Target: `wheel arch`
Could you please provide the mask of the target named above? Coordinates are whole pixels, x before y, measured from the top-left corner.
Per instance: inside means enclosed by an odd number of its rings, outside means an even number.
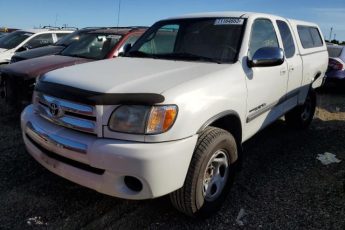
[[[211,126],[223,129],[231,133],[234,137],[239,147],[242,143],[242,125],[240,117],[236,111],[231,110],[227,110],[220,113],[212,117],[204,123],[198,131],[198,134],[205,130],[207,126],[208,127]]]

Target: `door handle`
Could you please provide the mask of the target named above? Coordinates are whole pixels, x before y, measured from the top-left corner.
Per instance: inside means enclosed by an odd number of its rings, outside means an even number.
[[[294,71],[294,67],[292,65],[289,69],[289,73],[290,72]]]
[[[287,70],[285,68],[280,70],[280,74],[281,76],[286,74]]]

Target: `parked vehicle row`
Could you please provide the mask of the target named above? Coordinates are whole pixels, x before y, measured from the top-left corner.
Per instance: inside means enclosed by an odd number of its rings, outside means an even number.
[[[30,30],[19,30],[12,33],[4,37],[0,38],[0,65],[7,64],[9,63],[12,57],[15,53],[39,47],[53,44],[63,37],[73,32],[74,31],[65,30],[43,29],[32,29]]]
[[[10,28],[3,27],[1,28],[0,29],[0,38],[8,34],[17,30],[18,29]]]
[[[339,82],[342,86],[345,86],[345,47],[343,46],[335,45],[331,45],[329,46],[328,47],[329,57],[329,61],[328,70],[326,74],[327,76],[326,80],[326,84],[337,84],[338,86]]]
[[[32,94],[36,80],[42,75],[49,71],[60,68],[93,61],[117,57],[123,50],[127,44],[133,44],[143,33],[146,30],[142,28],[132,28],[91,28],[79,30],[65,37],[53,46],[44,47],[20,53],[16,55],[12,58],[11,64],[6,66],[1,69],[2,85],[2,94],[11,105],[20,107],[23,103],[28,104],[32,98]]]
[[[56,55],[38,57],[34,54],[18,54],[24,59],[31,55],[36,58],[23,61],[19,58],[14,58],[13,63],[2,69],[5,96],[23,101],[29,99],[33,90],[32,104],[25,108],[21,116],[21,126],[25,146],[33,158],[50,171],[69,180],[102,193],[121,198],[139,200],[169,195],[172,203],[180,211],[191,216],[209,216],[216,212],[221,206],[228,194],[242,159],[242,143],[284,115],[287,123],[296,128],[307,128],[314,117],[316,102],[314,90],[322,85],[328,65],[328,54],[326,44],[318,26],[312,23],[288,19],[268,14],[235,12],[221,12],[190,15],[161,20],[148,29],[97,29],[80,33],[77,40],[61,48]]]

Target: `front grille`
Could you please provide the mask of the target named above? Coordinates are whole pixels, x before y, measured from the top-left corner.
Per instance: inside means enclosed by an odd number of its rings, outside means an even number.
[[[96,110],[94,106],[86,105],[81,104],[49,96],[38,92],[35,95],[34,102],[37,108],[36,110],[41,117],[55,124],[62,126],[79,131],[92,134],[97,134],[96,126],[97,122],[96,115]]]
[[[51,158],[63,163],[67,164],[85,171],[99,175],[100,175],[104,174],[105,170],[103,169],[96,168],[92,167],[89,165],[64,157],[53,152],[47,150],[40,145],[29,136],[27,134],[26,136],[30,142],[44,154]]]

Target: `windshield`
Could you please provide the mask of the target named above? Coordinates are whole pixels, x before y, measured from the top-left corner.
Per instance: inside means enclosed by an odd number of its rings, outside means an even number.
[[[328,46],[327,49],[328,47],[328,52],[330,57],[340,57],[342,53],[343,47],[339,46],[335,46],[335,47]]]
[[[15,48],[17,46],[21,43],[28,38],[33,35],[33,33],[22,31],[15,31],[17,32],[13,32],[5,36],[0,38],[0,48],[9,49]]]
[[[201,18],[197,19],[190,19],[168,20],[159,22],[152,26],[148,32],[138,41],[130,51],[127,56],[134,57],[142,57],[179,60],[212,62],[221,63],[234,63],[239,53],[240,45],[244,23],[244,19],[234,18]]]
[[[0,37],[5,36],[7,34],[4,32],[0,32]]]
[[[121,35],[106,34],[92,33],[84,34],[78,41],[73,43],[61,52],[61,55],[68,56],[78,57],[98,60],[106,58],[109,53],[115,46],[121,38]]]
[[[65,36],[55,43],[55,45],[60,46],[64,46],[66,47],[73,43],[74,41],[78,41],[82,35],[83,35],[87,32],[86,31],[80,30],[81,31],[76,31],[66,36]]]

